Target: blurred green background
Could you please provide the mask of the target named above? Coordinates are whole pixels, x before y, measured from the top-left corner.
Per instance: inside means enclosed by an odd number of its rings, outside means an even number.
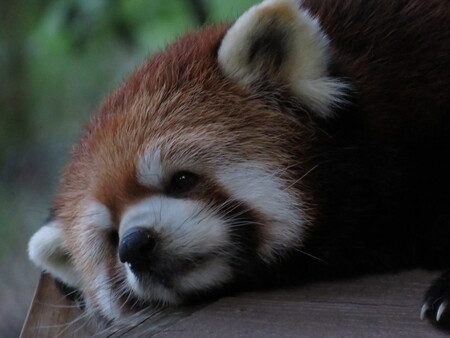
[[[1,0],[0,5],[0,286],[0,337],[17,337],[23,323],[39,274],[38,270],[28,262],[26,252],[27,241],[31,235],[45,220],[62,166],[67,161],[72,143],[79,137],[81,127],[106,94],[113,89],[137,66],[153,53],[159,50],[185,32],[195,30],[205,23],[231,21],[257,0],[40,0],[36,1],[18,0]]]

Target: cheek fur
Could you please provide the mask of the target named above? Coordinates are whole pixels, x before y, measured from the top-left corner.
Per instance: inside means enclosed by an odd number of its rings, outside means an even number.
[[[194,292],[198,292],[198,286],[201,285],[206,289],[213,288],[222,285],[231,279],[233,275],[231,268],[223,258],[215,257],[203,265],[191,272],[181,277],[177,283],[177,288],[183,293],[188,294]]]
[[[92,287],[94,291],[94,299],[100,310],[100,311],[106,318],[111,317],[117,319],[121,317],[122,313],[121,307],[119,303],[119,299],[115,296],[116,294],[113,290],[113,285],[111,276],[107,273],[109,269],[104,265],[100,265],[98,268],[98,272],[96,277],[93,282]]]
[[[72,254],[75,264],[79,269],[82,275],[82,287],[87,309],[90,310],[98,311],[106,318],[120,318],[122,315],[121,304],[117,296],[121,291],[121,281],[123,282],[121,267],[118,265],[116,244],[111,239],[111,234],[115,232],[110,212],[106,206],[95,200],[90,200],[84,203],[84,207],[75,220],[73,225],[69,232],[70,237],[76,239],[75,244],[71,249]]]
[[[267,261],[273,260],[276,254],[280,254],[287,248],[293,248],[300,245],[304,232],[305,218],[301,210],[302,204],[301,196],[291,191],[289,185],[279,175],[282,170],[271,170],[265,165],[261,163],[239,163],[222,169],[217,176],[217,180],[233,200],[242,201],[248,206],[248,210],[253,210],[255,214],[260,216],[254,217],[261,222],[257,228],[260,236],[260,244],[258,248],[258,253],[261,258]]]

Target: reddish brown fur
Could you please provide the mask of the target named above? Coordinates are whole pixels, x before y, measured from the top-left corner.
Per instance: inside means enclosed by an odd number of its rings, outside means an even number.
[[[449,83],[445,83],[444,73],[450,68],[450,44],[448,40],[448,30],[450,14],[450,6],[445,1],[437,0],[415,1],[406,0],[384,1],[370,1],[362,0],[342,1],[326,0],[322,1],[305,0],[304,5],[311,10],[312,14],[320,17],[321,26],[329,37],[333,51],[332,57],[333,63],[339,67],[339,72],[348,77],[356,89],[359,100],[358,104],[364,110],[358,113],[365,117],[363,128],[367,128],[367,136],[373,138],[374,143],[384,143],[401,136],[404,141],[410,141],[411,137],[432,134],[441,123],[448,120],[449,97],[448,93]],[[433,108],[430,114],[423,113]]]
[[[305,161],[298,161],[299,152],[310,150],[305,141],[313,135],[297,133],[297,121],[289,113],[280,116],[280,107],[274,99],[263,100],[224,77],[217,65],[217,50],[227,27],[210,27],[198,34],[185,37],[155,57],[135,72],[127,82],[107,99],[86,129],[84,137],[74,151],[72,161],[64,173],[56,203],[56,217],[61,220],[73,258],[84,271],[87,279],[94,279],[100,262],[83,256],[84,249],[79,241],[81,229],[79,225],[86,198],[98,200],[109,208],[113,221],[112,227],[117,229],[121,214],[125,207],[145,196],[161,193],[158,189],[141,186],[136,179],[137,163],[151,141],[154,146],[167,147],[171,140],[189,132],[194,133],[197,139],[189,139],[166,152],[166,156],[171,157],[183,150],[195,149],[198,162],[196,172],[208,178],[209,166],[220,165],[216,160],[237,158],[241,161],[259,161],[275,168],[291,166],[289,170],[279,175],[286,175],[298,170],[306,172],[312,166]],[[107,260],[111,277],[119,267],[112,253]],[[304,150],[298,150],[297,144],[305,144]],[[298,164],[292,167],[292,161]]]
[[[113,217],[112,227],[117,228],[123,209],[144,197],[163,193],[159,187],[142,187],[136,179],[138,161],[146,151],[149,144],[163,149],[167,162],[182,162],[191,169],[208,180],[215,167],[235,161],[253,161],[266,164],[270,168],[290,168],[281,174],[301,195],[306,218],[315,220],[311,241],[306,241],[305,250],[312,255],[306,259],[296,251],[280,272],[296,274],[298,264],[311,274],[347,274],[397,266],[444,265],[448,257],[432,251],[435,242],[445,247],[448,231],[442,227],[431,230],[422,226],[428,219],[428,212],[443,209],[450,182],[448,168],[441,161],[444,152],[448,152],[450,127],[448,80],[444,73],[450,69],[448,30],[450,6],[443,1],[433,0],[426,1],[304,0],[304,6],[320,19],[321,25],[330,38],[332,61],[330,65],[331,75],[341,76],[354,86],[347,106],[337,108],[336,118],[321,122],[295,98],[282,80],[265,79],[248,90],[224,77],[217,63],[217,51],[228,26],[210,27],[197,34],[187,36],[156,56],[133,74],[129,80],[106,100],[87,128],[81,141],[75,149],[72,162],[65,170],[56,202],[56,216],[62,223],[71,254],[89,282],[95,278],[101,258],[85,257],[80,240],[80,225],[86,198],[96,199],[108,207]],[[205,187],[210,194],[202,199],[219,206],[228,193],[212,184]],[[121,267],[111,245],[104,258],[111,278]],[[317,164],[319,168],[303,180],[304,175]],[[416,248],[418,243],[429,255],[423,255]],[[190,154],[190,162],[182,156],[182,152]],[[327,261],[326,265],[318,265],[316,261]],[[397,224],[401,219],[408,229]],[[267,236],[260,228],[260,237]],[[431,240],[422,244],[422,237]],[[87,296],[95,293],[86,289]],[[260,220],[260,214],[251,217]],[[185,137],[189,133],[197,137]]]

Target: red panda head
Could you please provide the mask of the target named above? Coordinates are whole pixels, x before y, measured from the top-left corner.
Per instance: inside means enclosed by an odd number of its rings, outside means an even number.
[[[301,248],[309,222],[314,218],[313,198],[303,177],[314,167],[308,158],[315,136],[313,113],[318,119],[328,117],[341,96],[343,84],[327,75],[327,37],[321,32],[318,22],[289,0],[268,0],[248,11],[231,27],[213,27],[182,39],[152,59],[135,73],[123,86],[109,97],[87,127],[84,136],[74,150],[72,161],[65,170],[55,204],[53,220],[37,232],[30,241],[29,252],[32,260],[65,283],[81,290],[89,308],[108,318],[118,318],[125,315],[129,298],[143,303],[178,304],[194,296],[214,291],[253,274],[257,267],[274,264],[291,250]]]

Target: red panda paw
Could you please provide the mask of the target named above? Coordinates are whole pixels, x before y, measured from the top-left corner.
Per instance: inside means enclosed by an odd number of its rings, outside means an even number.
[[[429,289],[427,290],[420,314],[421,320],[428,318],[429,320],[440,328],[450,330],[450,270],[443,274],[433,282]]]

